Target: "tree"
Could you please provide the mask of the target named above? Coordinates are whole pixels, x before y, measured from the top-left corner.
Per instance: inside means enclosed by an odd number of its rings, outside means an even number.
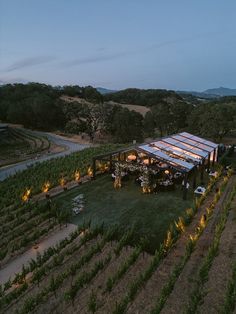
[[[135,140],[139,142],[143,140],[143,124],[142,126],[143,119],[142,115],[134,111],[130,111],[126,108],[121,108],[115,112],[112,122],[112,127],[111,132],[113,136],[114,134],[115,141],[119,143],[127,143],[133,141],[131,140]]]
[[[154,116],[152,112],[150,111],[148,111],[145,115],[143,123],[144,129],[145,134],[148,136],[153,137],[155,133],[155,125]]]
[[[232,130],[235,128],[234,120],[236,115],[236,110],[234,106],[228,104],[218,103],[220,104],[211,103],[207,103],[198,106],[193,110],[188,119],[188,128],[190,132],[198,134],[203,136],[210,137],[217,141],[217,140],[221,141],[223,137],[227,135]]]

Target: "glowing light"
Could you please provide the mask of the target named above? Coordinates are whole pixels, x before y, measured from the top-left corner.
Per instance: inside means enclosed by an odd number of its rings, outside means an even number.
[[[204,229],[206,226],[206,216],[204,215],[202,215],[200,221],[200,223],[199,224],[202,229]]]
[[[87,171],[88,176],[92,177],[93,175],[93,171],[91,167],[89,167]]]
[[[59,181],[60,184],[63,188],[65,186],[66,182],[66,180],[62,177]]]
[[[137,158],[136,155],[132,154],[131,154],[129,155],[128,155],[127,159],[131,161],[137,160],[135,159]]]
[[[144,164],[148,165],[149,163],[149,159],[144,159],[143,162]]]
[[[75,180],[78,181],[80,180],[80,173],[78,169],[75,173]]]
[[[191,241],[194,243],[196,242],[198,238],[198,234],[193,234],[195,235],[191,235],[189,236]]]
[[[143,186],[142,188],[142,192],[145,194],[147,194],[151,193],[151,188],[148,186]]]
[[[175,225],[177,229],[178,230],[183,233],[185,231],[185,227],[184,222],[182,217],[179,217],[179,218],[178,222],[175,222]]]
[[[171,246],[173,241],[171,231],[167,231],[167,236],[164,242],[165,249],[168,250]]]
[[[27,202],[29,200],[31,192],[31,189],[26,189],[26,190],[22,197],[22,201]]]
[[[42,192],[46,192],[45,193],[49,191],[50,186],[50,182],[48,181],[44,183],[42,187]]]
[[[171,172],[168,170],[163,171],[166,173],[164,174],[168,174],[167,175]]]
[[[121,179],[118,175],[117,177],[116,175],[114,183],[114,188],[117,189],[121,188]]]

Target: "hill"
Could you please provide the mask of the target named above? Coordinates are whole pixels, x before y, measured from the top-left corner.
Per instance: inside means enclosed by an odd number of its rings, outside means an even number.
[[[99,93],[103,95],[117,92],[117,90],[112,90],[100,87],[97,87],[96,89]]]
[[[219,87],[219,88],[208,89],[203,92],[203,94],[209,94],[218,96],[222,97],[227,96],[236,96],[236,89],[232,89],[223,87]]]
[[[202,92],[192,91],[176,91],[181,97],[185,97],[189,95],[191,95],[201,100],[215,99],[220,97],[235,96],[236,96],[236,89],[232,89],[223,87],[218,87],[220,88],[216,88],[208,89]]]
[[[127,104],[139,105],[144,106],[151,107],[157,104],[158,103],[163,102],[174,103],[178,101],[183,101],[182,97],[175,92],[170,90],[160,89],[144,89],[131,88],[123,90],[111,94],[107,94],[103,96],[106,101],[111,100],[118,103]]]

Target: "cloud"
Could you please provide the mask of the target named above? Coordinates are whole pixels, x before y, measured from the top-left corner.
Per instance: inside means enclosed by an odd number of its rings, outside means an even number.
[[[86,64],[95,63],[112,60],[125,56],[131,54],[128,52],[120,52],[118,53],[109,54],[103,55],[96,55],[88,57],[80,58],[69,61],[67,61],[63,62],[63,65],[68,67],[71,66],[82,65]]]
[[[54,58],[56,57],[48,56],[38,56],[36,57],[32,57],[23,59],[14,63],[11,65],[7,67],[5,71],[8,72],[14,71],[20,69],[26,68],[38,65],[50,62],[56,59]]]
[[[160,49],[164,47],[178,44],[185,43],[201,39],[215,34],[216,33],[206,33],[204,34],[196,34],[195,36],[175,39],[171,40],[167,40],[159,43],[155,43],[151,45],[146,47],[142,47],[135,49],[121,52],[106,54],[101,54],[102,52],[106,50],[106,48],[102,47],[98,49],[97,50],[98,53],[94,55],[88,56],[90,57],[79,58],[72,60],[66,61],[62,63],[61,64],[66,67],[95,63],[104,62],[108,61],[113,60],[127,56],[131,56],[139,54],[146,53],[153,50]]]

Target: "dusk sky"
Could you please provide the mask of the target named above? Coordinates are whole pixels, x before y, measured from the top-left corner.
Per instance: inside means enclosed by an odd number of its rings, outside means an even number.
[[[130,87],[145,88],[159,88],[202,91],[208,88],[223,86],[236,89],[236,0],[213,0],[155,0],[93,0],[0,0],[0,82],[24,82],[31,81],[48,83],[54,85],[64,85],[71,84],[100,86],[113,89],[121,89]]]

